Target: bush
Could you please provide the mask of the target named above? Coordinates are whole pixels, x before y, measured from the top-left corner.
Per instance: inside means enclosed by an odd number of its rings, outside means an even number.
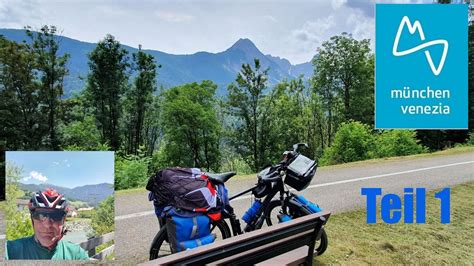
[[[113,194],[100,203],[92,213],[91,218],[91,226],[93,230],[94,235],[97,236],[103,235],[110,232],[114,231],[114,224],[115,226],[114,217],[115,217],[114,210],[114,199]]]
[[[402,156],[414,154],[418,154],[423,152],[427,152],[428,149],[417,143],[419,142],[416,138],[416,132],[407,130],[390,130],[388,131],[384,131],[376,137],[376,144],[373,151],[374,156],[381,158],[385,157]]]
[[[466,144],[470,146],[474,146],[474,132],[471,132],[469,135],[469,137],[466,143]]]
[[[115,189],[120,190],[132,188],[143,187],[146,185],[148,178],[148,166],[150,159],[147,157],[136,156],[134,155],[125,157],[116,156],[115,165]]]
[[[326,148],[319,162],[320,165],[326,165],[351,162],[354,161],[364,160],[370,158],[370,151],[372,150],[373,142],[373,136],[371,135],[369,126],[355,121],[343,123],[338,130],[335,136],[334,142],[333,142],[331,147]]]
[[[111,149],[105,144],[101,143],[100,133],[95,124],[95,120],[93,116],[89,115],[80,121],[75,121],[70,123],[66,125],[62,124],[59,126],[59,130],[62,136],[63,150],[98,150],[102,151]]]
[[[77,212],[77,218],[90,219],[92,218],[93,210],[89,210],[91,211],[81,211]]]
[[[6,240],[12,240],[33,235],[34,232],[29,212],[28,210],[18,210],[17,199],[21,198],[24,194],[18,187],[17,183],[20,178],[22,172],[21,168],[16,166],[11,162],[7,162],[6,169],[6,199],[7,199],[5,208],[6,220]]]
[[[254,173],[254,172],[245,160],[238,154],[229,150],[230,149],[225,149],[222,151],[221,166],[220,171],[225,172],[231,171],[235,172],[239,174],[249,174]]]

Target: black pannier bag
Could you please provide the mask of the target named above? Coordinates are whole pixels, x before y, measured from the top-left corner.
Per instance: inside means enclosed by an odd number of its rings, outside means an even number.
[[[161,170],[155,175],[150,178],[146,187],[150,191],[152,192],[157,205],[166,206],[172,206],[176,208],[188,211],[204,213],[220,208],[221,202],[218,198],[216,189],[202,172],[197,168],[182,168],[176,167],[174,168],[168,168]]]
[[[292,160],[292,162],[288,165],[286,174],[285,183],[298,191],[305,189],[310,183],[316,172],[317,166],[316,162],[301,154]]]

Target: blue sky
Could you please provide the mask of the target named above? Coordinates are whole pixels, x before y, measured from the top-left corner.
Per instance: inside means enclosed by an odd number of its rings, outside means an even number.
[[[294,64],[310,61],[322,43],[332,36],[347,32],[352,34],[357,39],[373,39],[375,34],[374,16],[375,0],[197,0],[191,1],[169,0],[104,0],[100,1],[80,0],[0,0],[0,28],[22,28],[27,25],[37,29],[46,24],[57,26],[63,36],[94,43],[104,38],[107,33],[114,35],[121,43],[134,47],[142,44],[143,49],[152,49],[174,54],[191,54],[199,51],[218,52],[226,50],[240,38],[250,38],[263,53],[285,58]],[[383,3],[433,3],[433,0],[379,0]]]
[[[27,152],[21,151],[6,152],[6,158],[7,164],[12,163],[23,168],[22,178],[20,182],[28,184],[39,184],[44,183],[71,188],[90,184],[109,183],[113,184],[114,172],[114,152],[58,152],[50,151],[46,152],[40,151],[36,152],[32,151]]]

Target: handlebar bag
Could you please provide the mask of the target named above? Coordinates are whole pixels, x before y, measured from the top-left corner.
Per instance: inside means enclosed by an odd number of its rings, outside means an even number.
[[[316,172],[317,166],[316,162],[310,159],[305,156],[300,154],[294,158],[288,166],[286,174],[285,183],[297,190],[300,191],[306,188],[310,183]]]
[[[172,252],[174,253],[197,247],[203,245],[213,243],[216,237],[210,233],[210,218],[204,215],[197,215],[193,217],[183,217],[175,215],[176,216],[168,216],[166,221],[166,225],[169,242]]]

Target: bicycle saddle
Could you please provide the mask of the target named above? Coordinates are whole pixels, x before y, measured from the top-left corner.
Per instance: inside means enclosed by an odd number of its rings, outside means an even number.
[[[229,180],[232,176],[236,175],[236,173],[234,172],[216,173],[207,173],[206,171],[205,175],[207,175],[209,180],[214,183],[220,183],[222,184]]]

